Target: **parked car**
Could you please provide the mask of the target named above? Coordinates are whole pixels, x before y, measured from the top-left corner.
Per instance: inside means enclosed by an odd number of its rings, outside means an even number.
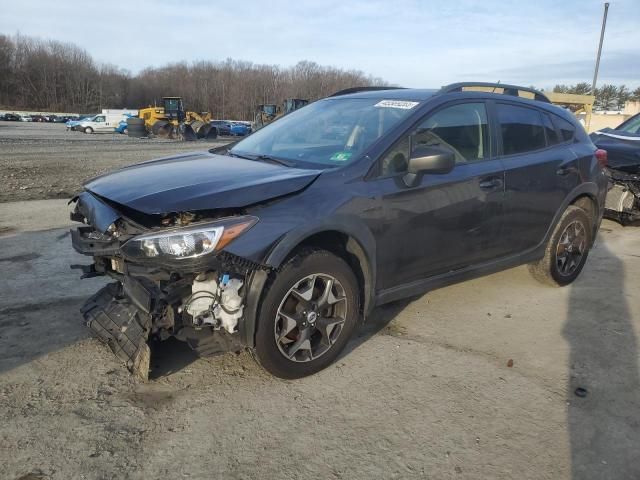
[[[614,129],[606,128],[590,134],[592,140],[599,148],[606,149],[608,153],[608,164],[607,171],[609,178],[609,184],[604,215],[625,225],[634,224],[640,224],[640,114],[636,114]]]
[[[31,117],[33,122],[46,122],[47,120],[47,118],[45,116],[41,115],[32,115]]]
[[[249,134],[251,130],[250,126],[247,125],[243,123],[237,122],[231,122],[230,133],[233,136],[245,136]]]
[[[217,128],[218,132],[218,135],[227,136],[231,135],[232,123],[227,121],[219,120],[215,120],[210,122],[213,127]]]
[[[122,118],[119,122],[115,129],[115,132],[118,133],[126,135],[128,134],[128,126],[127,119],[133,117],[135,117],[135,115],[127,114],[123,114]]]
[[[29,115],[24,115],[20,116],[20,121],[25,122],[32,122],[33,120],[33,118]]]
[[[12,113],[7,113],[6,115],[5,113],[4,120],[7,121],[20,121],[21,119],[20,115]]]
[[[85,277],[106,275],[114,280],[86,302],[82,311],[88,326],[133,372],[146,377],[149,363],[148,337],[177,337],[202,355],[249,347],[266,370],[279,377],[296,378],[315,373],[336,359],[361,319],[367,320],[375,306],[420,294],[429,290],[525,263],[536,278],[551,286],[567,286],[580,275],[602,219],[607,182],[603,168],[607,153],[597,149],[575,117],[550,103],[542,93],[523,87],[489,84],[471,85],[504,89],[504,94],[466,90],[471,84],[454,84],[438,90],[394,89],[350,89],[292,112],[236,143],[198,154],[192,152],[130,166],[87,182],[78,197],[72,219],[82,223],[71,235],[74,249],[94,259],[83,271]],[[531,93],[535,100],[513,95]]]
[[[66,124],[67,130],[71,130],[73,131],[78,130],[79,125],[84,121],[93,119],[96,115],[97,114],[93,114],[89,115],[85,115],[80,117],[76,119],[70,119],[66,121]]]
[[[126,120],[129,116],[128,114],[117,113],[119,114],[98,114],[92,118],[83,120],[76,126],[76,130],[82,131],[87,134],[96,133],[114,133],[116,128],[117,128],[122,120]]]

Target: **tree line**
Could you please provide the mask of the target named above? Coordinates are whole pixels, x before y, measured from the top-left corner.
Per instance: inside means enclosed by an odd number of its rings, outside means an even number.
[[[290,68],[236,60],[187,62],[169,64],[158,68],[147,68],[135,75],[115,65],[96,62],[86,50],[74,44],[19,35],[13,36],[0,35],[0,105],[7,109],[87,113],[96,112],[104,108],[136,108],[152,105],[164,96],[182,96],[187,110],[208,111],[216,118],[252,119],[257,104],[274,103],[280,104],[285,98],[304,98],[313,100],[324,97],[344,88],[372,85],[378,86],[387,85],[385,81],[356,70],[344,70],[303,60]],[[605,84],[595,90],[595,108],[607,110],[622,109],[627,100],[640,100],[640,88],[631,91],[624,85]],[[555,92],[586,94],[591,92],[590,84],[584,82],[574,85],[555,85]]]
[[[89,113],[106,108],[138,108],[154,104],[164,96],[182,96],[187,109],[200,112],[209,110],[215,118],[252,119],[257,105],[271,103],[281,104],[285,98],[304,98],[313,100],[324,97],[342,89],[357,86],[386,85],[385,81],[356,70],[344,70],[307,61],[302,61],[291,67],[255,64],[251,62],[235,60],[187,62],[175,63],[157,68],[147,68],[135,75],[114,65],[96,62],[86,50],[74,44],[19,35],[13,36],[0,35],[0,106],[18,110]]]
[[[622,110],[626,102],[631,100],[636,101],[640,101],[640,86],[632,91],[624,85],[617,86],[612,84],[604,84],[600,87],[596,87],[595,94],[594,109],[599,110]],[[592,90],[591,84],[586,82],[582,82],[575,85],[556,85],[553,91],[560,93],[585,94],[591,94]]]

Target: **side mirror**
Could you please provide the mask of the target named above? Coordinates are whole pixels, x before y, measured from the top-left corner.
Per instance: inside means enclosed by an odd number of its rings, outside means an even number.
[[[451,151],[441,147],[433,146],[417,146],[413,152],[408,163],[408,173],[402,178],[407,186],[414,186],[421,174],[429,173],[434,174],[445,174],[450,172],[455,166],[455,156]]]

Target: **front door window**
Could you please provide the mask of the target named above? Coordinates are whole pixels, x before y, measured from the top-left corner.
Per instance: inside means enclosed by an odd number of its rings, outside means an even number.
[[[425,120],[409,135],[399,140],[383,158],[381,170],[383,176],[406,172],[410,154],[417,146],[436,146],[443,147],[451,151],[454,155],[458,164],[478,161],[486,159],[490,156],[490,141],[485,103],[463,103],[444,108],[431,115]]]

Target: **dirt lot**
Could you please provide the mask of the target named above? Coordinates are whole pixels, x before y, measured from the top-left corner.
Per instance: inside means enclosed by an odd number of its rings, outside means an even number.
[[[79,132],[67,131],[64,124],[8,122],[0,121],[0,181],[4,187],[0,191],[0,202],[37,199],[68,198],[78,192],[83,181],[97,175],[132,163],[188,151],[209,149],[229,140],[215,141],[182,142],[177,140],[147,139],[135,139],[119,134],[95,134],[89,135]]]
[[[102,285],[102,279],[80,280],[69,264],[87,262],[71,250],[68,232],[68,208],[63,200],[0,203],[0,423],[0,479],[44,478],[49,479],[252,478],[313,479],[367,478],[500,479],[640,479],[640,367],[636,335],[640,330],[640,230],[606,222],[580,279],[571,288],[555,289],[537,284],[523,267],[438,290],[419,298],[378,309],[368,324],[362,327],[338,363],[312,377],[289,383],[266,375],[247,353],[198,360],[180,343],[166,342],[154,348],[152,380],[144,384],[131,377],[106,347],[89,337],[78,310],[85,299]],[[114,140],[117,160],[94,164],[95,171],[158,154],[158,150],[139,152],[125,140]],[[78,156],[95,141],[99,152],[110,141],[70,133],[85,145],[65,145]],[[45,153],[53,148],[41,139],[15,140],[12,149],[21,143]],[[7,180],[6,152],[0,150],[0,174]],[[50,160],[32,153],[29,162],[36,168]],[[578,386],[587,389],[586,398],[574,395]]]
[[[32,471],[51,479],[248,478],[424,478],[637,479],[640,475],[639,444],[640,383],[636,334],[640,327],[640,229],[624,229],[607,221],[581,279],[571,288],[555,289],[538,285],[523,267],[439,290],[412,301],[382,307],[360,332],[338,363],[313,377],[290,383],[268,377],[246,353],[198,360],[179,343],[164,343],[155,350],[153,380],[143,384],[131,377],[106,348],[88,337],[77,308],[102,282],[98,279],[80,281],[67,265],[84,260],[70,250],[66,229],[13,233],[0,238],[2,275],[0,286],[0,478],[14,480]],[[45,208],[44,202],[0,205],[0,219],[20,208],[32,210],[32,224],[52,226],[52,218],[64,219],[64,202]],[[589,390],[585,399],[573,394],[578,386]]]

